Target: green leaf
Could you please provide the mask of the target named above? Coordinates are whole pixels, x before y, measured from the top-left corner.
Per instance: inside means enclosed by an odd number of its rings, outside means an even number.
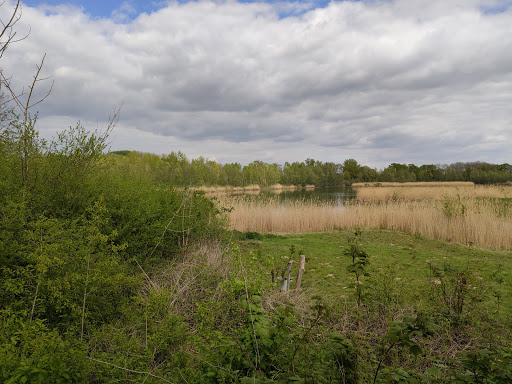
[[[415,344],[412,344],[409,348],[410,352],[415,356],[417,356],[422,353],[422,350],[419,345]]]
[[[261,303],[261,296],[257,295],[252,295],[251,298],[252,302],[256,304]]]

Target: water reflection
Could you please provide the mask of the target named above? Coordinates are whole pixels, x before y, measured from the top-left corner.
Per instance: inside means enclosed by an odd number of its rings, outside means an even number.
[[[290,190],[292,189],[263,190],[234,193],[230,195],[234,196],[247,197],[251,200],[255,199],[265,201],[279,201],[281,206],[285,206],[289,202],[302,202],[314,204],[329,204],[342,206],[346,201],[354,199],[356,196],[356,191],[349,187],[328,187],[324,188],[302,189]]]

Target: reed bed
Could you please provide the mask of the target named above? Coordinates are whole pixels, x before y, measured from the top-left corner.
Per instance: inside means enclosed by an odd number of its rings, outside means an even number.
[[[472,186],[475,184],[472,182],[464,182],[458,181],[452,182],[383,182],[361,183],[354,183],[350,186],[354,188],[367,187],[421,187],[463,187]]]
[[[230,214],[231,228],[241,231],[254,231],[264,233],[297,233],[330,231],[340,228],[361,227],[399,230],[422,236],[492,249],[512,249],[512,207],[509,201],[471,197],[463,197],[459,194],[454,196],[448,196],[443,199],[366,201],[357,200],[341,205],[311,201],[300,201],[283,204],[271,199],[265,201],[244,198],[232,199],[228,204],[234,208]]]
[[[190,188],[193,190],[202,191],[208,194],[217,193],[234,193],[241,192],[239,193],[254,191],[259,192],[262,188],[258,185],[249,185],[244,187],[222,186],[203,186]]]
[[[314,201],[306,201],[302,200],[290,202],[283,204],[277,199],[269,198],[263,201],[257,199],[239,198],[233,197],[230,199],[224,199],[223,204],[234,208],[230,215],[231,228],[244,232],[247,231],[255,231],[265,233],[308,232],[328,231],[334,229],[342,218],[344,210],[343,206],[338,205],[331,203],[322,203]]]
[[[301,186],[289,185],[276,184],[266,187],[262,187],[258,185],[250,185],[242,187],[224,186],[203,186],[190,188],[193,190],[206,192],[204,193],[208,194],[219,194],[224,193],[228,194],[237,193],[258,193],[263,190],[268,191],[276,191],[278,192],[288,190],[294,190],[301,189]],[[313,185],[308,185],[303,188],[308,189],[313,189],[316,187]]]
[[[340,227],[346,227],[359,226],[373,228],[395,229],[431,238],[494,249],[512,249],[512,211],[509,206],[504,205],[500,206],[489,200],[464,199],[448,199],[443,201],[414,201],[410,202],[402,201],[382,203],[370,203],[362,204],[358,202],[347,206]]]
[[[496,198],[500,199],[507,198],[512,198],[512,186],[494,186],[474,185],[460,185],[448,186],[442,185],[430,186],[427,188],[421,186],[399,187],[394,186],[372,187],[360,187],[356,188],[357,194],[357,199],[361,201],[389,201],[408,200],[412,201],[423,200],[442,200],[455,197],[466,198]]]

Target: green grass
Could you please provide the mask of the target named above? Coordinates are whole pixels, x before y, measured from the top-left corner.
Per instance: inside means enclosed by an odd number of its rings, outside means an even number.
[[[391,230],[363,230],[363,246],[370,257],[369,276],[363,278],[364,285],[369,288],[365,291],[375,300],[389,299],[399,303],[401,307],[412,311],[443,306],[443,301],[456,287],[456,275],[465,279],[465,311],[476,312],[483,321],[490,321],[502,324],[511,324],[512,302],[512,252],[479,249],[425,238]],[[346,269],[350,259],[342,253],[350,246],[347,239],[354,233],[350,229],[327,233],[295,234],[284,236],[261,236],[256,240],[246,240],[242,242],[242,256],[252,272],[270,280],[270,272],[273,265],[279,270],[284,269],[290,257],[290,247],[294,246],[297,252],[290,258],[295,261],[292,276],[295,276],[300,253],[306,254],[306,266],[301,287],[323,297],[332,304],[344,299],[355,303],[355,288],[351,285],[355,278]],[[434,272],[434,267],[444,275],[438,279]],[[442,280],[444,285],[435,284]],[[447,294],[442,292],[444,286]]]

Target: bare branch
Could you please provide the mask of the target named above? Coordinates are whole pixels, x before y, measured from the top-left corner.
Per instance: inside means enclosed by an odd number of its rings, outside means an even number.
[[[12,14],[11,18],[7,24],[2,23],[3,25],[3,29],[0,33],[0,39],[2,38],[4,34],[14,26],[21,17],[21,7],[20,0],[18,0],[16,4],[15,8]],[[20,10],[19,15],[18,14],[18,9]],[[4,4],[3,2],[2,5]]]
[[[49,96],[53,89],[54,81],[52,81],[52,83],[46,95],[42,98],[36,102],[32,104],[28,107],[29,109],[38,104],[42,102]],[[45,80],[51,77],[47,77],[46,79],[41,79],[43,80]]]
[[[4,77],[2,72],[0,72],[1,79],[0,80],[0,84],[4,85],[7,89],[11,95],[12,99],[7,101],[7,102],[14,101],[17,105],[17,107],[21,110],[19,111],[23,111],[23,106],[20,101],[20,97],[24,95],[25,93],[23,88],[22,91],[18,96],[11,87],[11,81],[12,77],[8,79]]]
[[[45,53],[41,61],[40,65],[36,65],[37,69],[37,71],[34,77],[34,79],[32,83],[29,87],[30,91],[27,99],[25,107],[23,111],[24,115],[24,123],[26,124],[28,116],[28,112],[30,107],[30,100],[31,100],[34,89],[41,70],[44,64],[45,56],[46,58],[46,53]],[[49,94],[45,96],[45,97],[38,102],[32,105],[35,105],[44,100]],[[52,82],[52,86],[53,88],[53,84]]]
[[[7,49],[10,44],[24,40],[30,34],[30,30],[23,38],[15,39],[16,33],[13,29],[14,25],[20,20],[22,15],[21,0],[18,0],[12,13],[10,20],[6,23],[0,20],[2,27],[0,33],[0,40],[6,35],[7,39],[0,43],[0,59],[4,53]],[[1,7],[5,2],[0,5]]]
[[[120,103],[122,104],[117,108],[115,108],[113,112],[109,117],[109,122],[107,126],[106,133],[110,133],[117,124],[119,120],[121,109],[124,103]]]
[[[30,150],[33,138],[32,131],[37,118],[32,119],[29,115],[30,109],[45,100],[50,94],[53,89],[53,81],[45,96],[34,102],[32,102],[33,95],[36,85],[40,81],[47,80],[49,77],[41,78],[40,76],[46,56],[45,53],[39,65],[36,64],[37,71],[33,77],[33,81],[28,87],[28,93],[25,92],[25,88],[23,88],[20,94],[14,91],[11,81],[12,77],[6,78],[0,68],[0,89],[2,85],[7,89],[17,107],[23,115],[22,133],[23,143],[22,166],[22,173],[25,186],[28,184],[29,172],[29,162]],[[22,18],[21,0],[17,0],[16,4],[9,20],[6,24],[1,19],[0,22],[4,28],[0,27],[0,39],[5,38],[6,40],[0,43],[0,59],[10,44],[25,39],[30,33],[29,29],[29,33],[20,39],[15,39],[16,33],[13,26]],[[5,2],[2,2],[0,6],[4,6]]]
[[[139,374],[144,374],[164,381],[172,384],[172,382],[160,376],[155,375],[150,372],[146,372],[133,370],[123,367],[107,362],[92,358],[87,356],[86,358],[93,361],[111,366],[115,367],[115,368],[123,370],[129,372]]]
[[[121,111],[121,109],[124,103],[120,103],[122,104],[118,107],[114,108],[113,113],[109,116],[107,128],[106,129],[102,136],[104,139],[104,143],[107,147],[111,143],[107,143],[106,140],[110,135],[112,131],[118,123]]]

